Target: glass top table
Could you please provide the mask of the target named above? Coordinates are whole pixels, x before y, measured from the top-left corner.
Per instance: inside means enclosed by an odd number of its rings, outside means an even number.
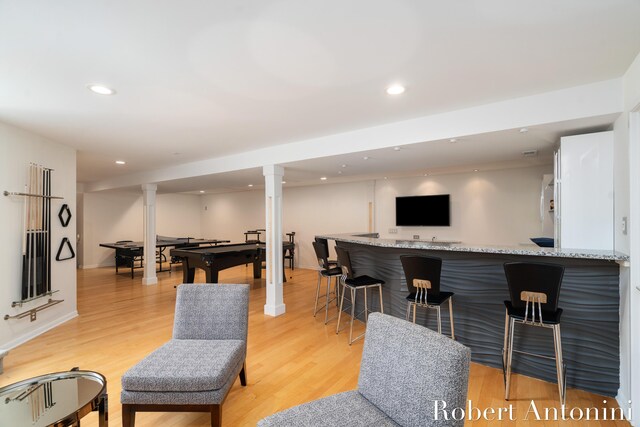
[[[99,427],[108,427],[107,386],[107,382],[104,376],[96,372],[89,371],[71,370],[71,371],[48,374],[28,379],[0,388],[0,425],[5,426],[59,427],[79,425],[81,418],[93,411],[99,411]]]

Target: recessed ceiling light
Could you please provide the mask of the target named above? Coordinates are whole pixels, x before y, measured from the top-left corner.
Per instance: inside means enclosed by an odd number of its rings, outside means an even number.
[[[474,172],[478,172],[479,170],[478,169],[474,169]]]
[[[457,139],[456,138],[453,138],[449,139],[449,142],[452,143],[456,143],[457,141]]]
[[[401,147],[397,146],[395,148],[394,146],[394,151],[400,151],[401,149]]]
[[[430,175],[428,173],[424,173],[423,176],[425,176],[425,177]]]
[[[528,132],[528,128],[522,128],[518,131],[521,133],[525,133]]]
[[[342,164],[341,166],[342,168],[346,168],[347,166],[347,164]]]
[[[283,184],[284,184],[288,183],[285,181],[280,182]]]
[[[392,85],[387,88],[386,92],[390,95],[398,95],[404,93],[406,89],[405,88],[404,86],[396,84],[397,85]]]
[[[199,193],[205,193],[205,191],[204,190],[200,190]]]
[[[126,162],[121,160],[116,160],[115,163],[119,165],[123,165],[127,163]]]
[[[369,160],[369,157],[368,156],[364,156],[363,159],[364,160]]]
[[[338,171],[338,174],[342,174],[342,171]]]
[[[253,184],[248,184],[248,187],[253,187]]]
[[[103,85],[95,84],[90,84],[86,86],[88,87],[87,88],[94,93],[101,95],[112,95],[117,94],[115,90],[110,88]]]
[[[385,176],[384,179],[387,180],[389,178]]]
[[[327,179],[327,177],[321,177],[320,180],[326,181]]]

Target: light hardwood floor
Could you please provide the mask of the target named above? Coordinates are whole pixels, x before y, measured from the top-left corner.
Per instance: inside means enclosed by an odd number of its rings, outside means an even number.
[[[247,366],[248,386],[242,388],[237,380],[224,404],[222,417],[224,426],[254,426],[258,420],[279,410],[324,396],[356,388],[362,348],[362,339],[350,346],[347,342],[347,330],[335,335],[336,320],[324,326],[324,315],[312,316],[317,276],[315,270],[287,270],[289,280],[284,286],[287,314],[274,318],[262,314],[265,297],[264,280],[253,280],[251,266],[224,270],[219,277],[222,283],[251,283]],[[174,285],[181,282],[182,275],[179,269],[171,273],[160,273],[158,286],[142,286],[139,269],[132,280],[128,274],[115,275],[112,267],[78,271],[78,308],[79,316],[11,351],[5,362],[5,373],[0,376],[0,386],[45,373],[68,370],[73,367],[101,372],[108,380],[110,426],[121,426],[121,410],[119,400],[121,374],[170,338],[171,334],[176,291]],[[518,375],[514,375],[512,401],[517,421],[476,421],[465,424],[476,426],[629,426],[626,422],[598,421],[538,421],[530,414],[528,422],[524,420],[532,398],[543,416],[544,408],[557,406],[557,385]],[[472,363],[468,398],[479,408],[504,407],[502,371]],[[141,413],[136,416],[136,426],[209,426],[209,417],[203,414]],[[569,389],[567,399],[567,407],[617,408],[615,400],[576,390]],[[97,426],[97,414],[88,414],[82,421],[82,427]],[[204,281],[204,275],[198,270],[196,281]],[[359,324],[356,332],[363,331]]]

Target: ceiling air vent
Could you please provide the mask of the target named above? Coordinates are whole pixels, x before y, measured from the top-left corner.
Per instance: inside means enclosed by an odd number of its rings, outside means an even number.
[[[538,153],[538,151],[536,150],[528,150],[522,152],[522,156],[526,158],[537,157]]]

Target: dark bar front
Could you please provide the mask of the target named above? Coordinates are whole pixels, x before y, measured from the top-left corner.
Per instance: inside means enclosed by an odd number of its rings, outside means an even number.
[[[619,386],[619,268],[616,261],[578,258],[484,253],[480,252],[397,248],[338,241],[338,245],[348,249],[354,269],[358,275],[365,274],[385,280],[383,291],[385,313],[402,318],[406,315],[406,296],[408,292],[399,255],[412,254],[435,256],[443,259],[441,286],[442,290],[456,293],[453,300],[456,339],[472,349],[472,361],[502,369],[501,357],[505,318],[504,300],[508,299],[508,290],[503,268],[504,262],[521,261],[556,263],[566,267],[560,294],[559,306],[564,310],[561,325],[564,358],[567,366],[567,386],[609,396],[616,396]],[[542,328],[521,328],[516,328],[515,346],[520,350],[553,355],[553,338],[550,331]],[[556,383],[555,361],[518,355],[514,358],[513,371]],[[435,310],[430,310],[428,319],[425,310],[418,310],[417,323],[436,329]],[[443,306],[443,334],[450,335],[447,308]]]

